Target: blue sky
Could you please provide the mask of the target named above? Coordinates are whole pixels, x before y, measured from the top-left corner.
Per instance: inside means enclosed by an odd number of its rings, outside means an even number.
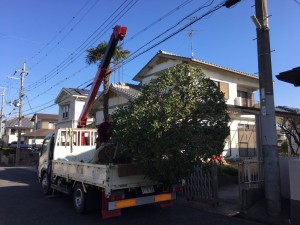
[[[151,47],[151,49],[128,62],[111,76],[111,82],[123,81],[133,83],[132,79],[141,68],[160,50],[166,51],[187,57],[191,57],[191,43],[193,52],[194,58],[251,74],[258,74],[257,59],[256,30],[249,16],[255,15],[254,0],[243,0],[235,6],[229,9],[224,7],[210,15],[202,19],[155,47],[151,46],[203,14],[222,1],[192,0],[166,0],[162,1],[130,0],[103,1],[97,0],[0,0],[0,87],[6,87],[4,113],[6,117],[17,116],[18,109],[8,103],[18,98],[20,81],[7,78],[9,75],[19,77],[19,73],[14,75],[15,70],[21,69],[26,60],[26,69],[30,71],[24,80],[25,94],[23,101],[23,115],[31,115],[36,112],[47,113],[58,113],[58,106],[50,107],[63,87],[84,88],[89,80],[93,79],[96,71],[96,65],[87,66],[85,62],[86,49],[92,47],[103,41],[108,41],[114,25],[122,25],[128,28],[124,43],[124,48],[134,52],[143,46],[137,53],[141,53]],[[273,1],[268,0],[270,32],[272,55],[272,62],[274,85],[275,105],[288,106],[300,108],[300,89],[278,80],[275,76],[281,72],[300,66],[300,1],[295,0]],[[147,43],[171,27],[175,27],[170,32],[143,47]],[[191,13],[202,6],[212,3],[211,5],[191,15]],[[192,38],[188,36],[189,30],[193,30]]]

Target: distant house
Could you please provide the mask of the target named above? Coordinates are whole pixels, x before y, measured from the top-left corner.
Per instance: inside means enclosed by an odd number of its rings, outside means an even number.
[[[109,93],[109,108],[108,113],[110,114],[114,112],[117,108],[124,107],[129,103],[127,102],[136,98],[140,95],[140,90],[141,86],[122,82],[118,82],[120,83],[112,83],[109,88],[108,95]],[[104,96],[102,92],[101,94],[95,101],[92,107],[90,114],[92,114],[95,119],[95,124],[97,125],[103,122],[104,121],[103,110],[103,103],[104,99],[103,98]]]
[[[59,108],[58,121],[56,125],[57,128],[63,127],[72,128],[76,128],[77,126],[78,120],[84,106],[84,105],[89,93],[89,90],[72,88],[63,88],[55,100],[55,103],[59,105]],[[88,120],[88,124],[92,123],[93,119],[91,118],[89,119]]]
[[[9,145],[12,143],[16,143],[18,140],[18,126],[19,120],[16,116],[15,118],[5,120],[5,121],[2,122],[5,123],[5,131],[3,137],[3,141],[5,145]],[[31,117],[23,117],[21,121],[21,144],[27,144],[24,135],[27,133],[32,131],[33,129],[33,122],[31,121]]]
[[[32,144],[41,145],[43,141],[43,140],[47,134],[53,133],[54,129],[55,129],[55,125],[58,121],[58,115],[52,114],[48,114],[36,113],[32,116],[31,120],[34,124],[33,132],[29,132],[25,134],[24,135],[25,138],[27,143],[31,145]]]

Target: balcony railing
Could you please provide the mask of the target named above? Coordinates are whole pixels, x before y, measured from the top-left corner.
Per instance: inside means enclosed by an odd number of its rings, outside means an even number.
[[[251,98],[248,98],[236,97],[234,103],[236,104],[234,105],[241,106],[250,107],[254,107],[254,104]]]

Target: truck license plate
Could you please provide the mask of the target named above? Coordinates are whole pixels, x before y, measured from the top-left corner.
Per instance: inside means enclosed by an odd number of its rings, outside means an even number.
[[[144,194],[148,194],[156,192],[154,191],[154,187],[152,186],[144,186],[146,187],[141,187],[142,193]]]

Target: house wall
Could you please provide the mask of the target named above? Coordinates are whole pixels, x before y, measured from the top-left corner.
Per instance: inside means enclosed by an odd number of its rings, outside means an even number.
[[[71,96],[67,97],[64,97],[65,99],[66,100],[60,103],[59,102],[59,106],[58,123],[54,126],[57,128],[77,128],[78,120],[80,116],[85,103],[86,98],[78,98]],[[68,118],[63,118],[63,114],[62,107],[67,104],[70,105]],[[87,124],[89,124],[93,122],[93,118],[89,118]]]
[[[237,91],[244,91],[248,93],[252,93],[253,97],[253,92],[259,88],[259,83],[258,79],[237,74],[233,72],[213,66],[202,64],[200,67],[206,76],[215,81],[227,83],[229,86],[229,99],[226,100],[227,104],[234,105],[237,98]],[[144,84],[149,84],[150,80],[155,78],[159,76],[159,74],[166,70],[166,69],[181,63],[183,62],[180,60],[173,60],[169,59],[171,60],[166,60],[156,65],[148,70],[146,74],[141,83]],[[199,67],[199,63],[194,62],[192,66]]]
[[[79,100],[78,102],[77,98],[73,103],[74,107],[72,109],[72,114],[73,112],[72,116],[73,114],[72,119],[74,119],[75,121],[79,121],[78,120],[80,116],[82,111],[85,104],[85,101],[83,101]],[[77,127],[77,124],[76,125]]]
[[[228,85],[229,98],[226,101],[227,104],[232,105],[236,105],[237,93],[239,91],[243,91],[248,93],[252,93],[259,88],[259,83],[258,79],[237,74],[233,72],[227,70],[212,66],[203,64],[201,67],[202,70],[206,76],[215,81],[220,82],[227,83]],[[230,137],[228,137],[222,156],[232,158],[239,158],[239,139],[238,130],[239,124],[246,124],[255,125],[255,116],[249,116],[244,120],[241,118],[232,120],[230,126]],[[144,84],[148,84],[151,79],[158,77],[160,73],[168,68],[176,65],[182,62],[181,60],[165,60],[160,63],[158,59],[158,64],[148,70],[145,77],[141,83]],[[195,63],[191,66],[199,66],[199,63]]]
[[[17,142],[18,140],[18,132],[17,128],[15,134],[11,134],[11,128],[6,128],[6,133],[3,137],[4,142],[8,144],[12,143],[13,142]],[[21,142],[25,142],[26,141],[24,136],[22,136],[26,133],[32,132],[32,129],[22,129],[21,132]]]
[[[122,96],[114,96],[109,98],[109,108],[108,113],[111,114],[119,107],[123,107],[122,106],[127,104],[128,103],[128,99]],[[103,122],[104,122],[103,110],[102,106],[96,113],[96,117],[95,124],[98,125]]]
[[[26,141],[27,143],[27,144],[31,145],[35,143],[37,145],[42,145],[44,138],[45,137],[36,137],[36,139],[32,137],[28,137]]]
[[[49,129],[49,121],[44,121],[40,119],[39,121],[41,121],[41,129]]]

